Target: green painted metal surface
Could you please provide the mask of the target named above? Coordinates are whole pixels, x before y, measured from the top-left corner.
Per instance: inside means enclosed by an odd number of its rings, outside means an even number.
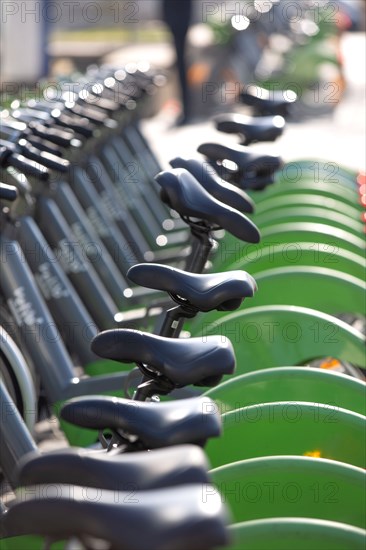
[[[330,522],[326,520],[311,520],[303,518],[274,518],[262,520],[255,520],[230,526],[229,531],[234,542],[226,550],[344,550],[365,550],[366,531],[352,526],[336,522]]]
[[[330,268],[353,276],[362,280],[364,279],[366,264],[365,258],[361,255],[339,248],[334,253],[334,247],[323,243],[297,242],[266,246],[262,248],[253,245],[253,250],[247,249],[246,256],[233,255],[234,263],[226,267],[229,269],[243,269],[255,275],[256,273],[277,267],[294,266],[310,266]]]
[[[303,96],[306,91],[310,94],[311,101],[316,104],[316,94],[313,89],[314,83],[323,82],[322,74],[324,65],[329,66],[334,66],[333,70],[336,71],[339,67],[339,60],[335,43],[330,42],[328,36],[324,34],[324,36],[316,38],[305,44],[293,44],[282,56],[280,68],[267,76],[259,76],[261,86],[270,90],[279,89],[285,90],[290,89],[294,91],[299,95]],[[326,95],[330,97],[326,103],[331,106],[331,101],[335,102],[334,97],[339,88],[335,87]]]
[[[71,446],[84,447],[88,447],[95,444],[98,440],[98,433],[97,431],[81,428],[59,419],[60,427],[68,441]]]
[[[129,364],[125,364],[115,361],[104,359],[99,360],[101,361],[97,361],[90,363],[84,367],[85,373],[89,375],[89,376],[93,376],[104,375],[108,373],[119,372],[128,372],[132,369],[133,365]]]
[[[292,266],[288,267],[280,267],[257,273],[255,278],[259,289],[250,301],[250,305],[257,306],[279,304],[297,305],[317,309],[329,314],[350,313],[364,315],[366,308],[366,286],[364,281],[333,269],[314,267]]]
[[[324,404],[294,401],[259,404],[234,410],[222,415],[223,427],[223,435],[218,440],[210,440],[205,448],[212,466],[215,467],[249,458],[277,455],[317,456],[351,464],[362,468],[366,467],[366,447],[365,443],[366,417],[345,409],[334,407]]]
[[[335,461],[310,457],[277,456],[245,460],[217,468],[210,472],[217,489],[223,496],[223,500],[228,504],[233,516],[233,523],[273,517],[293,517],[316,518],[342,522],[362,529],[366,529],[366,501],[364,491],[366,480],[366,472],[361,468]]]
[[[276,181],[274,185],[267,187],[264,191],[252,192],[251,195],[256,204],[259,204],[263,201],[272,198],[300,194],[309,194],[312,196],[317,196],[320,203],[322,197],[338,200],[351,207],[355,208],[361,212],[362,208],[358,201],[358,194],[356,189],[350,189],[338,184],[321,182],[316,183],[310,179],[304,179],[294,182],[281,180],[281,174],[277,173]]]
[[[19,537],[13,537],[0,540],[0,550],[43,550],[47,547],[45,545],[46,541],[43,537],[29,536],[23,536]],[[65,542],[59,542],[57,543],[53,543],[50,547],[51,550],[65,550],[66,544]]]
[[[286,365],[303,365],[316,358],[333,357],[342,361],[346,361],[366,369],[365,344],[365,339],[362,334],[347,324],[334,317],[312,309],[295,306],[261,306],[235,312],[212,323],[207,322],[205,316],[201,317],[194,326],[194,335],[204,337],[210,334],[222,335],[228,337],[234,346],[237,362],[236,375],[261,369]]]
[[[278,267],[254,274],[258,289],[253,298],[248,299],[243,302],[241,309],[270,305],[293,305],[311,308],[333,315],[347,313],[364,315],[366,308],[366,286],[363,281],[343,272],[339,272],[334,269],[304,266],[292,266],[288,267]],[[206,323],[211,323],[222,318],[222,312],[214,311],[205,315],[204,319]]]
[[[280,223],[264,229],[261,233],[263,245],[267,242],[272,244],[284,242],[296,242],[301,241],[324,242],[327,244],[334,245],[334,253],[336,253],[338,247],[344,248],[353,252],[361,254],[365,252],[365,241],[363,237],[357,237],[349,232],[337,229],[324,223],[308,223],[299,221],[298,223]]]
[[[301,401],[328,404],[333,406],[351,410],[362,415],[366,415],[366,383],[343,374],[322,369],[307,367],[288,367],[280,367],[248,373],[222,383],[216,387],[209,390],[205,394],[215,401],[219,409],[223,413],[236,409],[257,404],[278,401]]]
[[[317,207],[321,206],[325,211],[325,217],[328,211],[333,211],[349,217],[354,220],[359,220],[360,212],[358,208],[343,202],[337,198],[333,197],[332,198],[321,195],[297,192],[287,194],[282,194],[268,198],[265,198],[256,202],[255,213],[253,217],[266,213],[272,210],[276,210],[284,207],[288,208],[293,207]],[[258,193],[255,196],[259,198]],[[355,196],[355,201],[358,199]]]
[[[324,210],[321,204],[319,207],[307,207],[302,205],[297,207],[289,206],[285,206],[261,213],[253,216],[253,220],[259,228],[263,229],[279,223],[309,222],[316,223],[322,223],[326,221],[327,225],[341,229],[345,231],[349,231],[357,237],[363,234],[364,226],[361,221],[356,218],[351,218],[344,214],[330,210]]]
[[[261,231],[261,239],[260,243],[254,245],[241,242],[231,235],[226,235],[224,240],[220,242],[220,247],[216,255],[212,257],[213,270],[219,270],[230,269],[234,265],[239,265],[243,262],[260,257],[262,250],[272,250],[276,247],[282,247],[285,255],[289,250],[289,256],[294,253],[294,249],[298,248],[298,243],[307,242],[313,243],[315,261],[317,257],[317,243],[321,244],[321,247],[328,246],[328,253],[330,261],[335,258],[339,249],[346,250],[357,256],[365,257],[365,242],[362,236],[358,237],[350,232],[339,229],[326,224],[302,222],[296,223],[281,223],[265,227]]]
[[[339,164],[328,160],[313,158],[315,159],[297,159],[294,161],[287,162],[281,172],[284,177],[285,173],[289,179],[297,181],[303,178],[311,178],[315,183],[319,183],[321,181],[327,183],[344,185],[352,189],[356,188],[357,172]]]

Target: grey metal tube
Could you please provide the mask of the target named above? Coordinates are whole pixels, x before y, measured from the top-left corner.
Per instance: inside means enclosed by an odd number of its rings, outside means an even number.
[[[24,419],[27,426],[31,433],[33,431],[37,416],[37,398],[32,378],[25,360],[20,350],[14,341],[1,325],[0,328],[0,348],[11,367],[15,377],[18,383],[23,403]]]
[[[60,210],[54,201],[44,197],[40,197],[37,202],[37,211],[36,220],[42,232],[61,264],[63,269],[74,286],[85,306],[98,326],[103,329],[114,327],[114,316],[118,311],[118,309],[83,251],[74,239],[67,223]]]
[[[20,218],[17,237],[40,290],[60,331],[66,345],[71,354],[76,356],[83,366],[99,359],[92,353],[90,347],[91,341],[98,332],[97,328],[92,318],[62,269],[53,252],[33,219],[28,216]]]
[[[68,184],[63,182],[57,186],[54,197],[56,202],[69,225],[75,238],[92,264],[98,275],[118,307],[122,307],[123,303],[123,291],[130,286],[121,274],[108,251],[94,230],[89,221],[76,196]]]
[[[63,399],[65,390],[75,376],[74,367],[63,343],[54,321],[37,287],[30,269],[18,243],[10,238],[3,234],[0,238],[1,262],[2,267],[1,284],[2,293],[20,334],[21,342],[29,354],[34,366],[40,374],[47,397],[52,403]]]

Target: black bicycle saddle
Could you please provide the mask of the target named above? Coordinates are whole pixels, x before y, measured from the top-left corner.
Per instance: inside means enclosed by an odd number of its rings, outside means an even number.
[[[252,117],[239,114],[221,114],[213,118],[217,129],[220,131],[231,134],[240,134],[242,137],[242,143],[246,145],[255,142],[275,141],[278,137],[282,135],[285,125],[285,119],[281,116]]]
[[[198,337],[187,339],[169,338],[131,329],[111,329],[99,333],[93,340],[91,344],[92,351],[101,357],[110,359],[125,363],[133,362],[147,365],[149,369],[162,375],[175,385],[180,386],[193,384],[202,385],[212,377],[216,378],[228,374],[233,374],[235,367],[235,356],[231,342],[223,336],[216,336]]]
[[[191,483],[209,483],[208,464],[205,454],[199,447],[192,445],[182,445],[160,450],[155,450],[148,452],[121,453],[119,448],[107,452],[103,450],[99,451],[79,448],[68,448],[51,452],[46,454],[39,454],[39,452],[29,453],[22,458],[18,465],[16,486],[24,486],[51,483],[59,483],[80,484],[84,486],[111,490],[126,491],[131,490],[135,491],[148,490]]]
[[[2,526],[5,537],[25,535],[39,535],[61,540],[73,537],[86,540],[90,537],[108,542],[109,550],[185,550],[189,549],[209,550],[229,543],[226,528],[227,519],[226,510],[218,490],[211,485],[194,484],[139,493],[90,489],[82,486],[57,484],[57,485],[40,485],[28,487],[20,497],[20,501],[11,507],[3,519]]]
[[[132,266],[127,273],[128,278],[134,283],[148,288],[169,292],[180,303],[187,303],[202,312],[208,312],[216,309],[222,311],[231,311],[237,309],[245,298],[253,296],[256,289],[256,284],[254,278],[244,271],[233,271],[209,274],[195,274],[165,265],[148,263]]]
[[[242,89],[239,95],[239,101],[244,104],[253,107],[256,113],[262,115],[280,115],[286,117],[289,113],[289,108],[297,99],[296,93],[290,90],[269,91],[258,86],[249,86]]]
[[[172,169],[172,170],[161,172],[155,178],[158,183],[162,188],[161,195],[162,200],[175,210],[183,217],[191,217],[200,219],[225,229],[238,238],[246,242],[254,243],[258,243],[260,239],[260,234],[256,225],[243,214],[219,201],[210,195],[188,171],[184,169]]]
[[[227,146],[216,143],[204,143],[199,146],[197,150],[213,162],[228,160],[233,162],[238,166],[238,171],[248,175],[251,173],[260,174],[271,173],[279,169],[282,165],[282,157],[255,152],[251,149],[242,145],[233,145]]]
[[[183,168],[189,171],[206,190],[219,201],[242,212],[249,213],[253,213],[255,209],[254,201],[242,190],[228,182],[219,178],[217,173],[207,162],[194,159],[184,159],[181,157],[177,157],[170,161],[170,165],[174,168]]]
[[[214,402],[208,397],[197,397],[159,403],[138,401],[106,396],[86,396],[72,399],[62,406],[61,417],[68,422],[81,427],[97,430],[111,429],[136,436],[145,449],[154,449],[185,444],[194,444],[203,445],[210,437],[218,437],[221,432],[221,418]]]

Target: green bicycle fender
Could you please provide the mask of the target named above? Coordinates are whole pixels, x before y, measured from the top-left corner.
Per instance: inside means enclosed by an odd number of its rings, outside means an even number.
[[[355,208],[360,212],[362,212],[362,208],[359,202],[358,193],[343,186],[332,185],[321,182],[317,184],[311,181],[304,180],[294,183],[289,183],[281,181],[279,176],[277,173],[275,184],[268,186],[264,191],[251,192],[250,195],[256,204],[260,204],[261,202],[270,198],[276,198],[285,195],[300,194],[308,194],[315,196],[323,197],[338,200],[351,207]]]
[[[36,536],[21,536],[17,537],[13,537],[2,539],[0,539],[0,550],[44,550],[45,546],[45,538]],[[61,542],[53,543],[51,547],[52,550],[65,550],[65,546],[66,542]]]
[[[282,173],[291,174],[291,170],[293,170],[297,181],[304,177],[311,179],[316,183],[323,181],[326,183],[343,185],[352,189],[357,189],[357,179],[358,173],[356,171],[332,161],[317,158],[311,159],[307,159],[305,158],[287,162],[282,169]]]
[[[321,69],[324,64],[333,65],[340,70],[340,65],[336,48],[333,42],[329,40],[328,33],[320,33],[304,45],[296,44],[283,54],[283,69],[266,78],[263,78],[262,83],[264,87],[272,85],[278,86],[282,89],[295,89],[300,95],[304,88],[310,88],[314,83],[318,81],[321,75]],[[331,35],[333,38],[333,31]]]
[[[266,227],[261,232],[261,241],[257,244],[249,244],[241,241],[229,234],[226,234],[216,255],[212,257],[213,269],[222,270],[224,266],[232,264],[235,262],[240,262],[241,258],[257,258],[260,254],[260,250],[266,247],[275,247],[280,245],[291,250],[290,244],[296,244],[302,242],[310,242],[314,243],[314,250],[317,250],[317,242],[328,246],[329,253],[335,255],[339,248],[349,251],[359,256],[364,256],[365,248],[364,238],[358,237],[347,231],[336,228],[326,224],[303,222],[297,223],[281,223]]]
[[[356,170],[329,160],[320,158],[300,158],[286,163],[284,167],[294,165],[297,173],[301,169],[300,176],[306,174],[312,176],[316,182],[321,178],[325,180],[328,183],[339,183],[347,185],[356,186],[358,173]]]
[[[256,273],[255,278],[258,288],[253,298],[246,300],[238,311],[248,308],[271,305],[279,305],[300,306],[315,309],[331,315],[337,315],[343,313],[358,314],[363,316],[366,310],[366,286],[364,281],[342,272],[326,268],[303,266],[292,266],[288,267],[279,267]],[[222,318],[222,312],[214,311],[206,314],[204,318],[206,323],[212,323]],[[253,274],[251,268],[247,266],[249,271]]]
[[[325,192],[329,193],[333,192],[338,196],[338,200],[342,201],[344,197],[348,203],[352,199],[357,201],[359,192],[357,182],[352,184],[347,180],[326,177],[322,178],[310,173],[305,173],[299,181],[296,175],[291,182],[291,172],[288,167],[284,173],[282,170],[282,179],[275,174],[275,182],[286,185],[290,184],[295,186],[299,185],[304,187],[311,186],[315,186],[319,191],[323,188]]]
[[[235,409],[262,403],[278,401],[301,401],[326,404],[350,410],[359,414],[366,416],[366,384],[359,380],[340,373],[323,369],[307,367],[293,367],[289,366],[266,369],[244,374],[228,380],[209,390],[203,394],[214,400],[221,414]]]
[[[365,345],[365,338],[361,333],[346,323],[334,317],[312,309],[296,306],[273,305],[271,306],[261,306],[238,311],[223,317],[212,323],[208,323],[204,316],[196,320],[196,325],[187,328],[192,331],[192,335],[205,337],[210,334],[221,335],[229,338],[234,346],[237,366],[236,375],[261,369],[286,365],[303,365],[316,358],[333,357],[342,361],[347,361],[362,368],[366,368]]]
[[[261,215],[275,209],[294,207],[319,207],[321,204],[321,208],[326,210],[325,216],[329,211],[339,212],[348,217],[354,220],[359,219],[360,210],[337,199],[322,196],[321,199],[316,195],[298,192],[287,195],[281,195],[277,197],[271,197],[257,203],[253,217]]]
[[[366,259],[360,254],[356,254],[347,250],[339,248],[335,251],[334,247],[323,243],[299,242],[272,246],[272,245],[259,249],[254,245],[252,251],[247,247],[245,256],[238,251],[237,258],[235,256],[235,252],[231,255],[223,242],[222,249],[223,253],[227,251],[227,258],[235,261],[225,263],[225,270],[231,270],[242,269],[249,272],[255,277],[257,273],[279,267],[301,266],[333,268],[340,272],[346,273],[363,281],[366,268]]]
[[[280,267],[257,273],[255,278],[258,286],[258,290],[250,301],[250,305],[254,307],[259,306],[282,304],[296,305],[316,309],[332,315],[347,313],[364,315],[366,310],[366,286],[364,281],[342,272],[327,268],[303,266],[292,266],[288,267]]]
[[[366,446],[365,442],[366,424],[366,417],[345,409],[333,407],[329,405],[316,403],[285,401],[260,404],[233,410],[222,415],[223,433],[220,438],[210,440],[204,449],[213,468],[241,460],[264,456],[285,455],[314,456],[344,462],[362,468],[366,467]]]
[[[285,57],[291,64],[295,63],[296,65],[294,72],[298,69],[300,75],[305,72],[307,67],[309,68],[325,63],[331,63],[339,67],[339,60],[336,54],[336,48],[333,42],[329,42],[329,38],[333,38],[336,31],[334,22],[334,27],[323,32],[319,32],[313,37],[305,45],[301,44],[295,44],[294,47],[285,52]]]
[[[84,447],[88,447],[94,444],[98,441],[98,431],[82,428],[80,427],[65,421],[60,417],[60,411],[62,406],[65,402],[58,402],[53,405],[53,413],[58,419],[60,427],[66,438],[71,446]]]
[[[295,550],[308,550],[312,548],[318,550],[364,550],[365,546],[366,531],[347,524],[325,520],[298,518],[276,518],[243,522],[229,526],[229,532],[233,541],[225,550]]]
[[[285,66],[282,70],[260,81],[261,87],[269,89],[290,89],[294,91],[298,94],[305,89],[310,89],[314,82],[318,82],[321,74],[321,65],[325,63],[333,65],[338,68],[339,66],[336,56],[333,54],[325,56],[320,51],[313,48],[307,53],[298,47],[295,51],[291,49],[291,55],[285,56]],[[332,89],[329,94],[331,97]]]
[[[284,207],[283,208],[273,209],[264,213],[253,216],[252,221],[262,230],[278,223],[291,223],[300,221],[302,222],[323,223],[325,218],[328,225],[350,232],[358,237],[363,234],[364,224],[356,219],[352,219],[345,215],[331,210],[324,211],[323,207],[307,207],[303,206],[295,207]]]
[[[53,413],[58,419],[60,427],[69,443],[71,446],[86,447],[93,445],[98,441],[98,431],[79,427],[62,419],[60,415],[61,408],[64,404],[64,401],[60,401],[52,404]],[[125,395],[122,387],[118,390],[99,392],[104,395],[108,395],[116,397],[125,397]],[[106,370],[105,374],[109,373],[109,374],[113,375],[115,371]],[[121,364],[119,371],[123,371],[125,366]],[[114,362],[118,368],[119,363]]]
[[[323,190],[329,193],[334,193],[338,195],[338,200],[342,201],[344,192],[347,201],[358,195],[358,189],[357,178],[351,182],[348,178],[338,177],[334,177],[335,171],[333,172],[332,176],[314,173],[310,170],[304,170],[297,161],[285,163],[274,175],[274,180],[279,187],[284,185],[301,188],[307,188],[311,187],[315,190]],[[270,186],[264,190],[264,193],[270,192]]]
[[[335,251],[339,247],[349,250],[357,254],[363,254],[365,250],[365,242],[363,238],[354,236],[350,232],[335,228],[323,223],[313,223],[299,222],[297,223],[280,223],[264,229],[261,232],[261,240],[262,246],[273,244],[278,244],[292,242],[308,241],[325,243],[336,246]]]
[[[275,517],[293,517],[316,518],[342,522],[362,529],[366,528],[366,500],[364,494],[364,485],[366,481],[366,474],[363,469],[336,461],[311,457],[279,456],[267,457],[239,461],[211,470],[210,474],[216,486],[228,504],[233,514],[233,523]],[[207,488],[207,500],[211,497]]]

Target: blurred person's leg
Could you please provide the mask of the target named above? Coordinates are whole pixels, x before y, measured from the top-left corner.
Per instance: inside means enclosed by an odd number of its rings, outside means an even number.
[[[192,11],[192,0],[163,0],[163,19],[168,26],[172,34],[176,53],[176,60],[182,105],[182,112],[181,117],[178,123],[184,123],[188,121],[191,113],[188,82],[187,77],[186,48],[187,35],[190,24]]]
[[[181,97],[182,105],[182,112],[180,120],[181,124],[187,122],[191,115],[191,110],[189,88],[188,84],[187,75],[186,50],[186,40],[188,28],[184,32],[174,33],[174,41],[176,52],[176,56],[177,68],[179,80]]]

